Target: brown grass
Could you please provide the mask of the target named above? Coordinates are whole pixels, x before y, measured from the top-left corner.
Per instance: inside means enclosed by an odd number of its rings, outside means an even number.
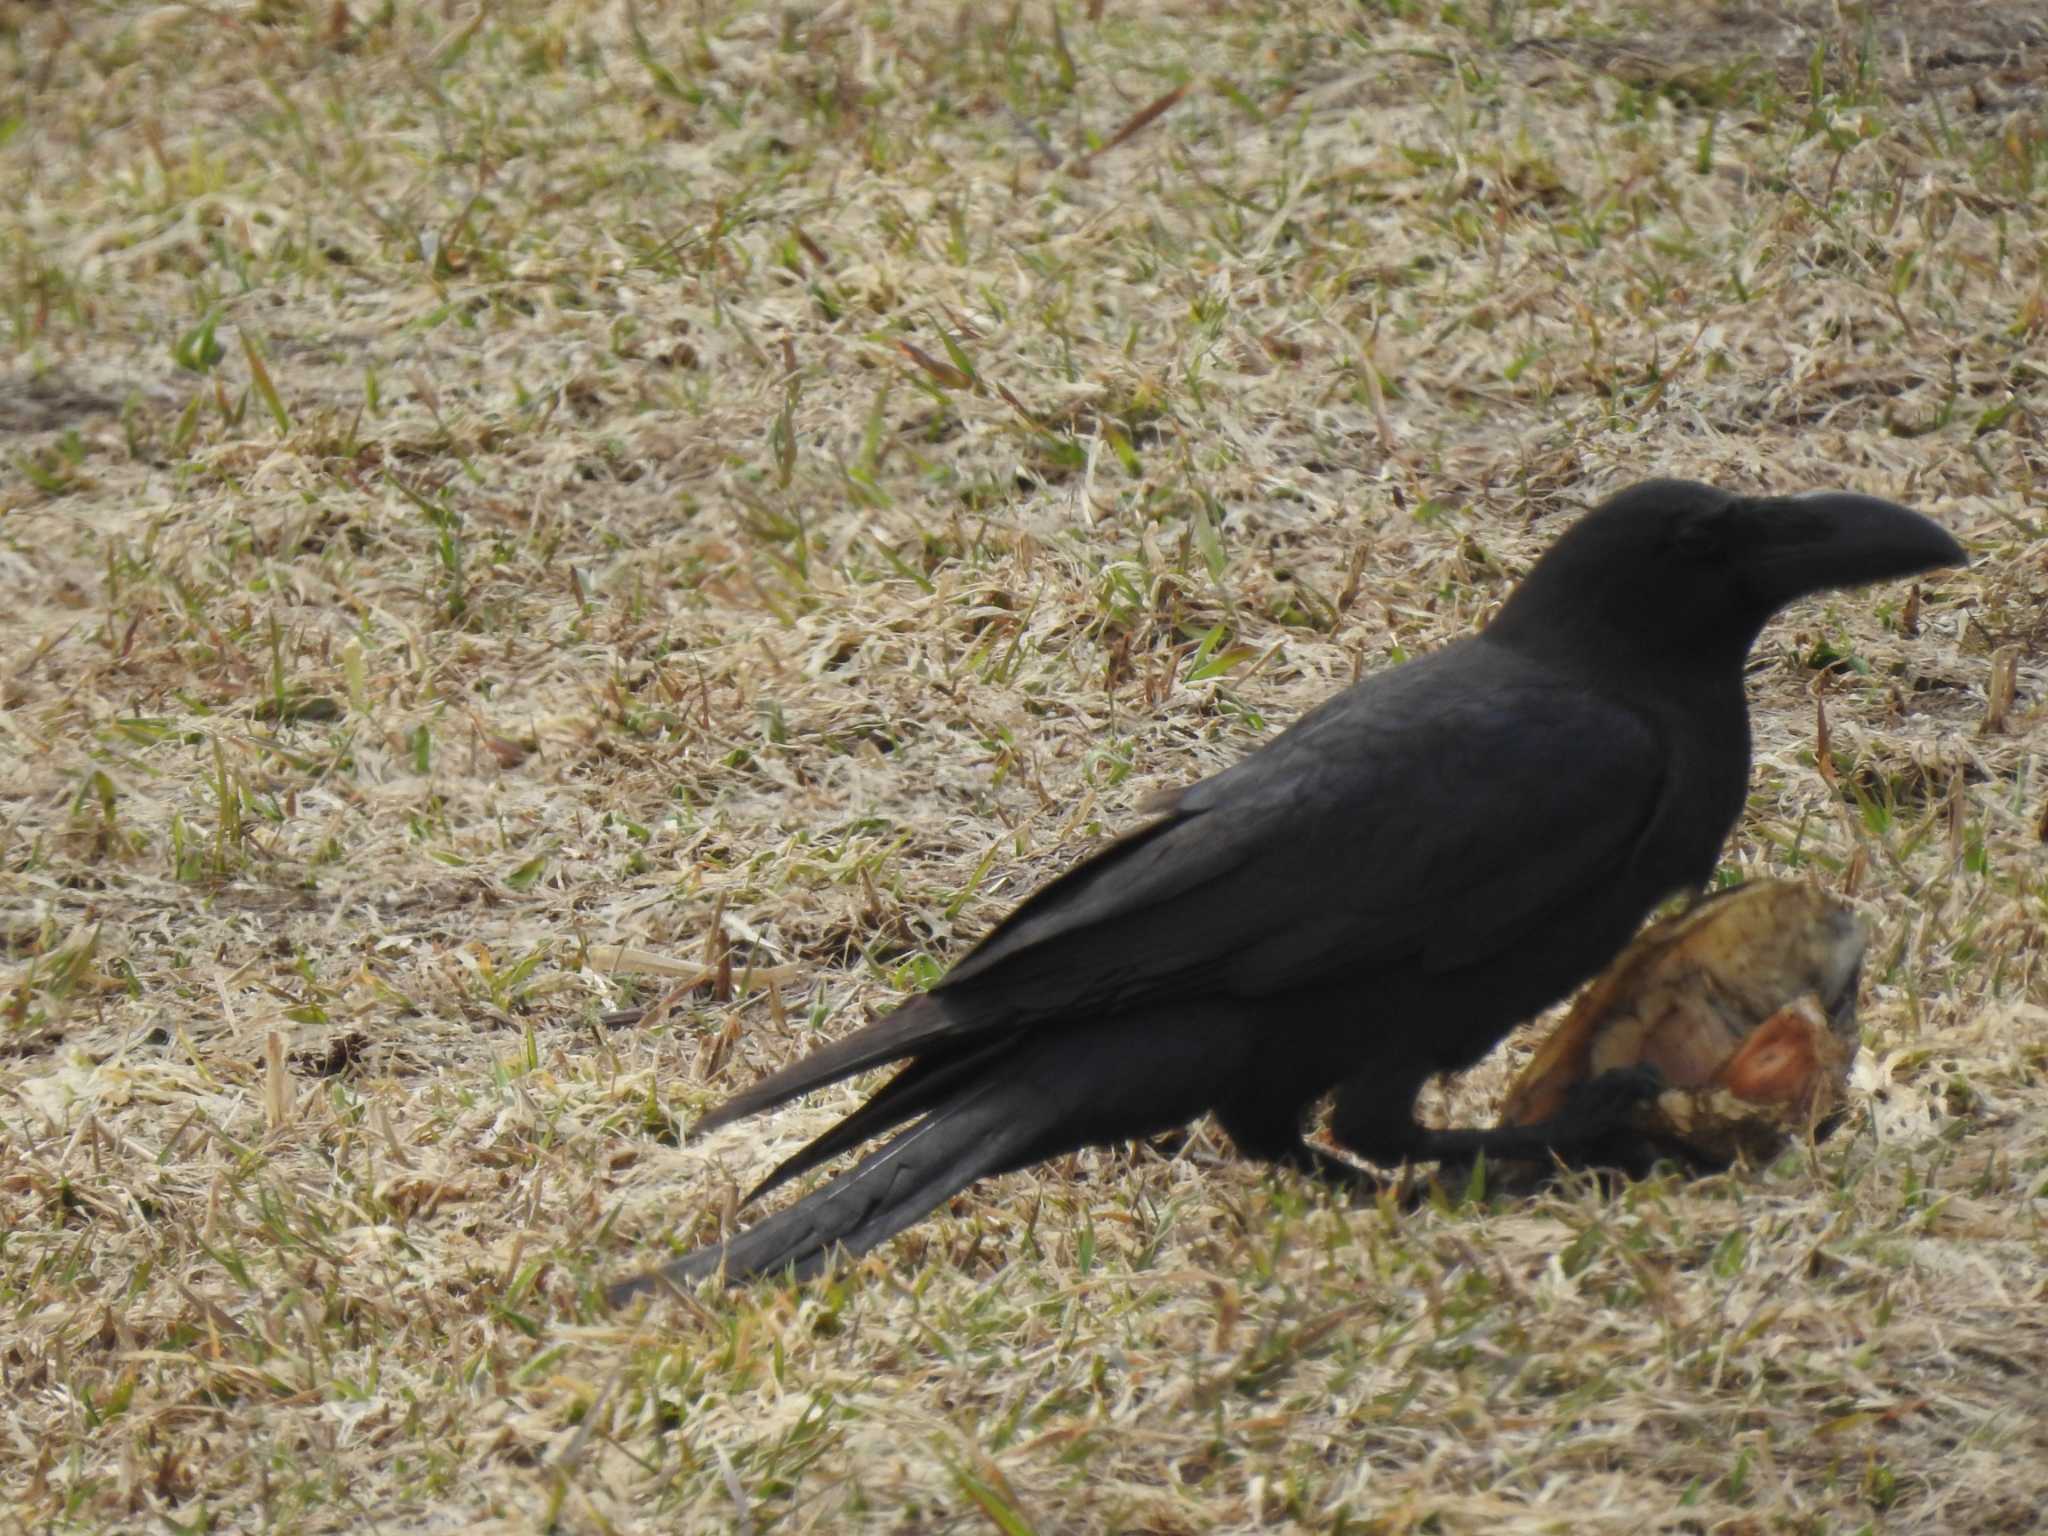
[[[702,5],[281,0],[161,7],[4,1],[0,436],[0,1507],[19,1530],[2023,1532],[2048,1509],[2048,1008],[2042,760],[2048,40],[2031,6],[1367,2]],[[597,1290],[660,1248],[713,1232],[742,1183],[854,1103],[854,1087],[699,1144],[685,1127],[723,1092],[924,983],[1023,891],[1127,821],[1143,792],[1214,769],[1345,680],[1471,628],[1574,508],[1648,473],[1894,494],[1939,515],[1980,557],[1967,573],[1801,609],[1756,654],[1756,788],[1726,875],[1799,872],[1856,894],[1874,926],[1857,1128],[1762,1172],[1400,1212],[1350,1208],[1231,1160],[1213,1132],[990,1182],[841,1278],[607,1316]],[[1505,1068],[1492,1063],[1447,1094],[1447,1113],[1485,1114]]]

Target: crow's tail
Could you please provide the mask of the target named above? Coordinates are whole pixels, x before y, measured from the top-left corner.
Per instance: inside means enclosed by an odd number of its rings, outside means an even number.
[[[818,1272],[838,1249],[857,1255],[893,1236],[975,1181],[1033,1160],[1044,1135],[1043,1110],[1020,1098],[1015,1079],[994,1078],[975,1083],[839,1175],[794,1204],[721,1243],[708,1245],[659,1268],[617,1283],[606,1294],[613,1305],[669,1284],[684,1286],[720,1272],[732,1282],[792,1269],[800,1279]]]
[[[720,1274],[730,1283],[789,1270],[804,1278],[824,1269],[836,1252],[858,1254],[886,1241],[974,1182],[1085,1146],[1109,1144],[1182,1125],[1214,1104],[1219,1083],[1235,1083],[1248,1072],[1242,1005],[1228,998],[1212,1011],[1188,1007],[983,1043],[979,1050],[934,1051],[913,1061],[849,1118],[785,1162],[763,1188],[893,1129],[894,1135],[857,1164],[751,1228],[610,1288],[610,1302]]]

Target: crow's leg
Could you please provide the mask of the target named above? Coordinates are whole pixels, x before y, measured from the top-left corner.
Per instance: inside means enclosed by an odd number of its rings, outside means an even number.
[[[1437,1161],[1467,1163],[1483,1154],[1490,1161],[1563,1161],[1573,1165],[1618,1167],[1630,1173],[1646,1172],[1660,1151],[1635,1123],[1635,1112],[1665,1086],[1660,1075],[1648,1067],[1606,1071],[1575,1087],[1556,1116],[1529,1125],[1439,1130],[1421,1126],[1413,1118],[1414,1090],[1384,1078],[1360,1077],[1340,1088],[1331,1129],[1339,1144],[1376,1163]]]
[[[1534,1124],[1424,1131],[1426,1155],[1442,1161],[1468,1162],[1483,1153],[1489,1160],[1532,1160],[1548,1163],[1554,1158],[1575,1165],[1621,1166],[1626,1171],[1645,1171],[1656,1155],[1635,1118],[1637,1109],[1654,1099],[1666,1082],[1654,1068],[1642,1066],[1609,1070],[1575,1085],[1556,1114]]]
[[[1301,1133],[1305,1112],[1301,1106],[1282,1106],[1241,1099],[1215,1108],[1216,1118],[1242,1155],[1307,1175],[1348,1193],[1376,1195],[1382,1184],[1374,1174],[1307,1142]]]
[[[1290,1149],[1270,1161],[1318,1180],[1338,1191],[1355,1196],[1376,1197],[1388,1186],[1380,1175],[1329,1153],[1299,1137]]]
[[[1411,1063],[1362,1072],[1338,1086],[1329,1126],[1333,1139],[1344,1149],[1381,1167],[1397,1167],[1404,1163],[1429,1161],[1436,1156],[1426,1145],[1432,1133],[1415,1120],[1415,1100],[1432,1072],[1427,1064]]]

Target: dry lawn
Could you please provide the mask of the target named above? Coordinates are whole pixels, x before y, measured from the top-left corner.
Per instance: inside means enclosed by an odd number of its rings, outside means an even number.
[[[2048,14],[2014,0],[1735,4],[1482,0],[840,0],[768,5],[612,0],[0,0],[0,334],[0,1528],[25,1531],[2028,1532],[2048,1511],[2048,658]],[[1350,678],[1468,631],[1577,507],[1652,472],[1755,488],[1859,487],[1930,509],[1972,545],[1968,572],[1800,608],[1755,654],[1756,787],[1724,877],[1799,872],[1859,897],[1873,927],[1856,1123],[1824,1145],[1730,1177],[1373,1210],[1235,1162],[1212,1130],[991,1182],[832,1281],[604,1312],[601,1284],[718,1228],[742,1183],[855,1102],[855,1086],[700,1144],[687,1126],[722,1093],[928,982],[1017,896],[1131,820],[1145,791],[1211,771]],[[1437,1107],[1484,1115],[1502,1079],[1490,1064]]]

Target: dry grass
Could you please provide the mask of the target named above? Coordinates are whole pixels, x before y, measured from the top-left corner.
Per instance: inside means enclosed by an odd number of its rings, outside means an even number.
[[[0,1497],[15,1530],[2037,1531],[2048,1503],[2048,863],[2041,852],[2048,290],[2048,27],[2019,4],[1177,3],[719,5],[260,0],[185,7],[3,0],[6,380],[0,387]],[[606,1316],[600,1284],[717,1226],[738,1184],[849,1106],[853,1089],[698,1145],[683,1128],[725,1090],[929,979],[1018,894],[1118,827],[1146,789],[1210,771],[1341,682],[1476,625],[1571,508],[1647,473],[1891,493],[1938,514],[1981,558],[1967,573],[1800,610],[1756,654],[1757,786],[1726,874],[1802,872],[1858,894],[1874,926],[1860,1128],[1763,1172],[1413,1211],[1352,1209],[1228,1159],[1213,1133],[991,1182],[833,1282]],[[1498,1064],[1452,1091],[1453,1112],[1484,1112]],[[657,1005],[635,1030],[596,1022],[631,1002]]]

